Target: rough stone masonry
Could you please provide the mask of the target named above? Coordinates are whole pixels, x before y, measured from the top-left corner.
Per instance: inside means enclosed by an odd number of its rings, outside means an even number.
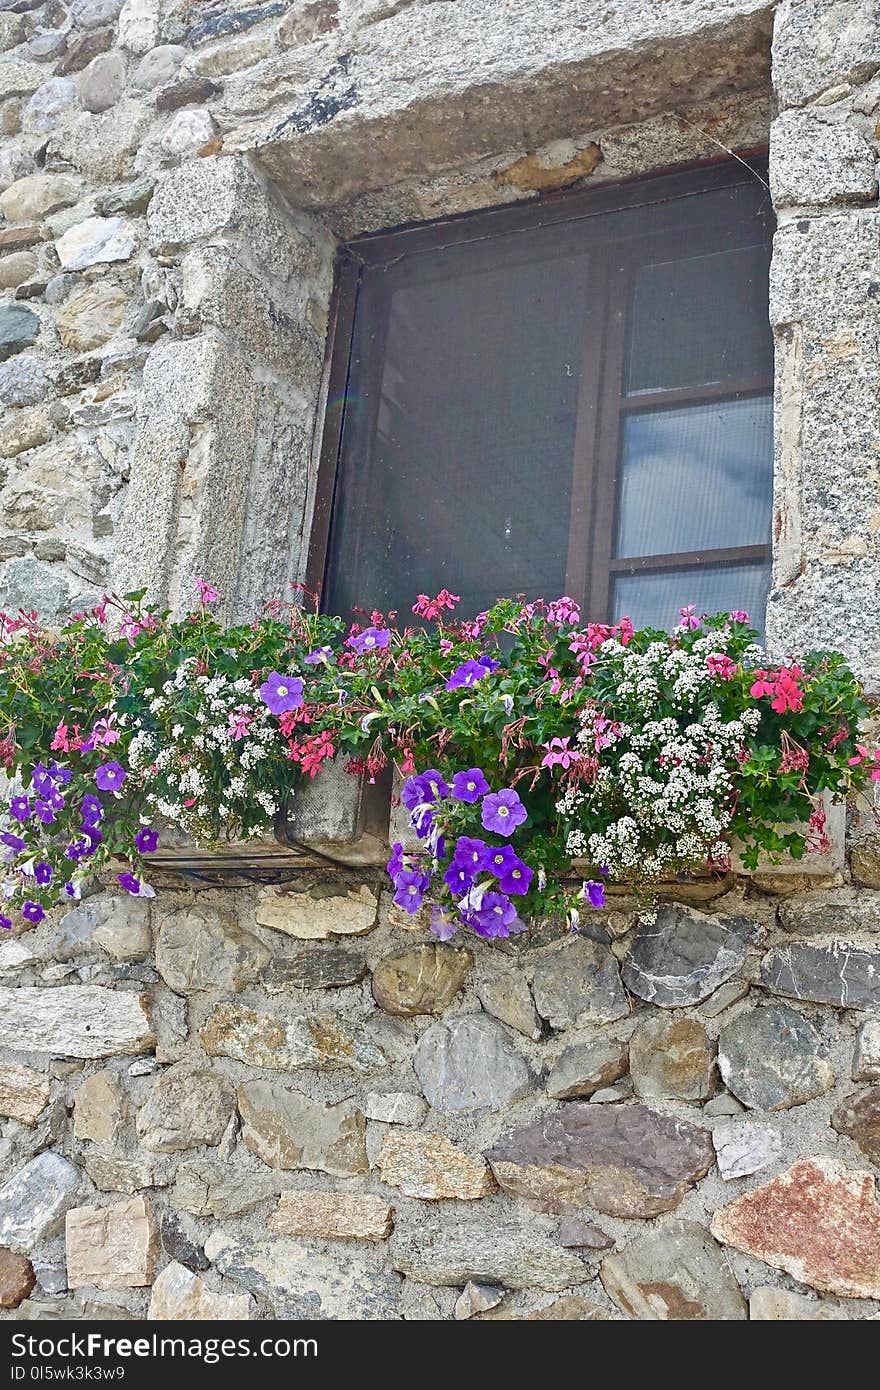
[[[151,905],[105,892],[0,944],[0,1304],[8,1317],[438,1319],[858,1319],[880,1314],[880,843],[870,818],[851,813],[845,867],[824,877],[762,875],[681,889],[648,928],[623,892],[579,939],[539,925],[519,943],[441,945],[391,907],[374,874],[304,873],[282,889],[195,889],[168,873]],[[146,586],[155,599],[185,606],[196,574],[218,583],[235,618],[302,574],[310,523],[334,250],[339,238],[770,145],[770,188],[778,217],[770,296],[777,351],[774,577],[767,631],[777,647],[840,646],[876,691],[880,677],[877,442],[879,30],[872,0],[616,0],[597,8],[565,0],[0,0],[0,606],[37,608],[51,622],[114,587]]]

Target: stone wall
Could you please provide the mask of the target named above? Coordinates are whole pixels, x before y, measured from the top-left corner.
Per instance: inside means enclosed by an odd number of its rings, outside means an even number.
[[[288,888],[194,892],[169,877],[152,903],[101,893],[37,929],[0,943],[0,1154],[0,1303],[16,1317],[457,1318],[862,1318],[880,1315],[880,1209],[873,1193],[880,1157],[880,890],[840,881],[809,889],[797,878],[762,886],[726,883],[712,901],[666,903],[653,924],[641,924],[624,896],[575,937],[538,925],[518,942],[435,944],[369,880],[302,876]]]
[[[0,946],[0,1149],[0,1304],[18,1316],[331,1317],[867,1317],[880,1311],[880,1217],[873,1190],[880,1156],[880,841],[867,816],[853,817],[847,872],[812,887],[807,879],[740,881],[713,901],[664,908],[657,927],[639,927],[625,898],[578,939],[537,928],[521,945],[430,945],[422,923],[394,920],[373,876],[300,875],[286,891],[201,890],[170,878],[151,906],[105,894]],[[564,0],[0,0],[0,607],[34,606],[52,621],[114,583],[183,607],[199,574],[219,584],[229,616],[241,617],[304,573],[336,242],[359,232],[525,199],[771,144],[770,189],[779,219],[770,290],[777,347],[775,572],[767,626],[775,646],[841,646],[875,689],[880,673],[876,395],[878,364],[877,183],[880,41],[872,0],[613,0],[595,12]]]

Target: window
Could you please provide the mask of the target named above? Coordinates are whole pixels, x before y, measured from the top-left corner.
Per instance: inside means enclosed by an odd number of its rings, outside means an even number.
[[[767,307],[772,214],[765,189],[749,168],[733,162],[359,239],[341,248],[336,326],[310,568],[327,610],[349,616],[354,605],[407,613],[416,593],[448,587],[463,597],[458,614],[471,617],[501,595],[550,598],[568,592],[595,621],[630,615],[638,625],[670,626],[684,602],[704,611],[745,607],[760,621],[769,584],[772,481],[772,346]]]

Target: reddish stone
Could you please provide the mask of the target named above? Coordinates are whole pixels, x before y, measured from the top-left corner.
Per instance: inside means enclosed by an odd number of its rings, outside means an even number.
[[[36,1280],[33,1268],[29,1259],[4,1247],[0,1247],[0,1308],[15,1308],[24,1300],[34,1287]]]
[[[841,1162],[827,1157],[806,1157],[766,1184],[746,1194],[717,1211],[710,1228],[716,1239],[785,1272],[812,1288],[846,1297],[880,1299],[880,1204],[876,1201],[874,1176],[866,1171],[848,1170]]]

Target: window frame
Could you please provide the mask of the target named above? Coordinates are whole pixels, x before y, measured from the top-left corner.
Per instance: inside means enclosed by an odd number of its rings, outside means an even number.
[[[345,409],[328,410],[327,403],[345,400],[355,344],[355,321],[363,272],[392,262],[404,254],[438,250],[471,241],[675,201],[759,181],[767,188],[767,150],[759,149],[573,192],[565,190],[532,200],[362,235],[338,246],[330,320],[317,479],[306,571],[306,586],[320,597],[327,587],[334,505],[340,474]],[[621,558],[612,555],[620,476],[622,420],[629,413],[774,394],[773,366],[766,374],[692,387],[664,388],[627,394],[623,382],[629,278],[636,258],[607,277],[602,286],[604,334],[585,334],[574,453],[565,591],[581,602],[585,616],[596,621],[609,621],[614,576],[751,563],[766,564],[772,556],[772,543]],[[374,326],[372,361],[381,370],[383,324]],[[768,190],[767,212],[774,217]]]

